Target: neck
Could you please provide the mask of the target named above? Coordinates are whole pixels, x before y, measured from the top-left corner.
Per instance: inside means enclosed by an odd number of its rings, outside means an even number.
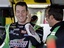
[[[23,25],[27,23],[23,22],[25,23],[20,22],[17,23]]]
[[[61,21],[56,21],[52,23],[53,25],[53,26],[59,22]]]

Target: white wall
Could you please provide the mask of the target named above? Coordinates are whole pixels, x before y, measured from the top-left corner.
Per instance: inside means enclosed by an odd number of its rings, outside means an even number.
[[[43,38],[43,42],[45,42],[47,37],[47,36],[50,32],[51,27],[49,27],[49,24],[40,24],[41,27],[43,27],[43,35],[44,33]]]
[[[9,0],[0,0],[0,7],[8,7],[10,4]]]

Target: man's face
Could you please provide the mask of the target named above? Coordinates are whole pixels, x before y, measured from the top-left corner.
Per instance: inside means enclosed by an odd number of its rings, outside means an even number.
[[[46,20],[47,20],[50,27],[52,27],[52,20],[50,15],[49,17],[48,11],[48,9],[45,13]]]
[[[16,12],[15,12],[18,22],[23,23],[25,23],[26,22],[27,14],[28,11],[26,11],[26,7],[24,6],[17,5],[16,8]]]

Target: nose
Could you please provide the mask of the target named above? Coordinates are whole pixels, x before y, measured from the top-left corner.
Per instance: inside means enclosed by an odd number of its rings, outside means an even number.
[[[21,16],[24,14],[21,12],[18,14]]]

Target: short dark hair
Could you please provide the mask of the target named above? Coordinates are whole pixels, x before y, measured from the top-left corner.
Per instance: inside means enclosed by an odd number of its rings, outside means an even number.
[[[63,20],[63,10],[60,5],[56,4],[54,4],[49,6],[48,6],[45,11],[48,9],[49,9],[48,12],[48,16],[53,15],[53,17],[56,19],[54,20],[61,21]]]
[[[15,4],[15,9],[16,11],[16,7],[17,5],[24,6],[26,7],[26,11],[28,11],[28,7],[26,3],[27,2],[19,2]]]
[[[34,14],[31,18],[31,22],[38,20],[38,17],[35,15]]]

